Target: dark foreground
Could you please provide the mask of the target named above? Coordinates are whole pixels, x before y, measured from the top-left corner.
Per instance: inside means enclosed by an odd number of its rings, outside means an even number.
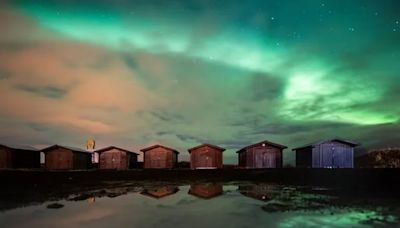
[[[105,171],[100,170],[82,171],[28,171],[6,170],[0,171],[0,179],[3,186],[7,186],[11,188],[18,187],[50,188],[64,186],[86,186],[95,185],[100,182],[105,181],[177,181],[181,182],[204,181],[246,181],[267,182],[281,184],[304,185],[313,185],[349,189],[367,189],[379,191],[396,191],[400,190],[400,169],[304,169],[286,168],[284,169],[236,169],[214,170],[193,170],[185,169],[163,170],[146,170],[140,169],[136,170],[118,171],[113,170]]]
[[[141,170],[119,171],[84,171],[62,172],[27,171],[0,171],[0,178],[2,185],[0,192],[0,219],[2,227],[171,227],[358,227],[398,227],[400,219],[400,201],[399,170],[393,169],[314,170],[308,169],[243,170]]]

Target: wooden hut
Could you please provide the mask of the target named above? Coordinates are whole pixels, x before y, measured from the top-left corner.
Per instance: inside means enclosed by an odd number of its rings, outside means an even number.
[[[261,142],[247,146],[237,151],[238,155],[239,165],[240,168],[282,168],[282,153],[286,146],[271,142],[265,140]]]
[[[28,146],[16,146],[6,145],[0,144],[0,168],[23,168],[25,169],[40,168],[40,151],[35,148]]]
[[[115,169],[120,170],[132,168],[136,167],[137,165],[138,154],[131,151],[127,150],[114,146],[104,148],[95,151],[93,152],[99,154],[99,168],[102,169]]]
[[[213,198],[223,194],[223,187],[221,184],[211,183],[202,183],[198,184],[192,184],[190,185],[190,189],[188,193],[189,194],[193,195],[200,198],[207,199]]]
[[[350,141],[339,139],[331,139],[295,148],[293,150],[296,154],[296,167],[307,168],[354,168],[354,149],[358,144]]]
[[[179,152],[174,149],[165,146],[159,145],[157,144],[140,150],[144,153],[144,168],[147,169],[154,169],[173,168],[176,166]]]
[[[45,154],[45,169],[60,169],[64,170],[81,169],[88,169],[91,164],[91,159],[92,153],[78,148],[68,147],[67,146],[53,145],[42,150]]]
[[[146,189],[141,192],[141,194],[147,196],[157,199],[164,198],[164,197],[172,195],[178,192],[179,190],[180,189],[176,186],[161,186],[163,187],[152,188]]]
[[[214,145],[208,144],[202,144],[200,145],[187,150],[190,152],[190,165],[191,169],[219,169],[223,168],[223,153],[225,149]]]

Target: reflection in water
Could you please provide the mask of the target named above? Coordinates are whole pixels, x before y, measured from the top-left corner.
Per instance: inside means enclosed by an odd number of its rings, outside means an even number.
[[[174,194],[178,192],[179,190],[180,189],[176,186],[163,186],[161,187],[154,187],[146,189],[145,189],[140,193],[143,195],[158,199],[166,197]]]
[[[48,196],[40,199],[41,203],[32,204],[36,199],[27,197],[32,195],[27,191],[25,196],[20,196],[16,199],[26,199],[22,204],[20,200],[13,204],[12,198],[0,194],[0,205],[7,200],[7,208],[21,207],[13,210],[5,209],[0,213],[1,227],[82,227],[113,227],[116,223],[123,227],[219,227],[223,226],[232,227],[262,227],[353,227],[396,226],[399,220],[400,210],[400,198],[396,195],[382,198],[369,194],[365,196],[358,194],[346,195],[332,190],[308,187],[299,187],[262,184],[240,183],[236,185],[224,185],[216,183],[195,183],[188,185],[178,185],[174,183],[130,183],[120,183],[79,192],[74,189],[70,191],[75,193],[66,195],[66,189],[60,194],[42,192],[40,196]],[[195,200],[192,195],[198,197],[211,200]],[[48,210],[47,207],[52,208],[58,208],[58,210]]]
[[[46,208],[51,209],[59,209],[64,207],[64,205],[62,204],[57,203],[53,203],[46,206],[48,207]]]
[[[263,184],[252,185],[248,184],[249,185],[239,185],[238,190],[239,192],[245,196],[253,198],[259,200],[264,201],[268,201],[272,199],[272,195],[275,187],[273,185]]]
[[[213,198],[219,196],[223,194],[223,187],[221,184],[213,183],[198,183],[196,184],[192,184],[191,183],[189,192],[187,193],[201,198],[208,199]]]
[[[95,203],[95,199],[97,198],[94,197],[90,197],[87,199],[87,203],[90,205],[94,203]]]

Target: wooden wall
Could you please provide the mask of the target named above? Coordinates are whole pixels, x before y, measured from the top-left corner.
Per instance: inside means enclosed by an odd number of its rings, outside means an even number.
[[[312,166],[312,147],[305,147],[307,148],[302,148],[295,151],[296,155],[296,167],[303,168],[311,168]]]
[[[157,147],[152,149],[145,152],[144,153],[144,168],[174,168],[176,164],[177,160],[177,155],[173,151],[166,148],[161,147]]]
[[[107,151],[105,151],[101,152],[99,158],[99,168],[102,169],[116,169],[120,170],[129,168],[130,156],[130,154],[125,151],[122,151],[116,148],[114,148]]]
[[[73,165],[73,169],[87,169],[92,166],[91,165],[92,157],[90,153],[74,152],[73,155],[73,160],[74,158]]]
[[[282,168],[282,149],[271,146],[267,144],[265,146],[259,145],[252,147],[247,148],[239,154],[239,166],[245,168]]]
[[[4,147],[0,147],[0,169],[8,168],[12,168],[12,161],[11,150],[8,148]]]
[[[74,152],[68,149],[59,147],[49,151],[46,151],[45,156],[45,165],[46,169],[88,169],[91,162],[91,155],[90,153],[78,152]]]
[[[139,168],[138,159],[138,155],[134,153],[131,153],[129,157],[129,169]]]
[[[216,168],[220,169],[223,168],[223,152],[220,150],[216,148],[209,146],[202,146],[191,151],[190,156],[191,165],[191,169],[202,168]]]
[[[70,150],[63,148],[56,148],[56,149],[49,151],[48,150],[45,154],[45,165],[46,169],[73,169],[73,152]]]
[[[41,167],[40,162],[40,151],[23,150],[17,149],[12,149],[12,167],[15,168],[24,168],[26,169],[39,168]]]
[[[324,168],[328,167],[333,168],[354,168],[354,149],[352,146],[338,142],[325,142],[320,144],[315,145],[312,151],[313,156],[312,163],[312,167],[317,168]]]

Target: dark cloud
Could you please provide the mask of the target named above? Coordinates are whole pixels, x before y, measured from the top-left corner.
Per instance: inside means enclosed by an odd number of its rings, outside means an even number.
[[[60,99],[64,97],[67,93],[67,90],[60,88],[59,88],[52,86],[35,86],[23,85],[19,85],[15,87],[19,90],[27,92],[41,96],[50,98],[55,99]]]
[[[10,78],[11,76],[11,74],[6,71],[0,69],[0,80],[5,80]]]
[[[133,70],[138,70],[138,66],[139,68],[137,61],[134,56],[134,55],[124,52],[123,52],[120,54],[121,58],[127,66]]]
[[[171,111],[160,110],[156,111],[151,111],[147,113],[153,116],[157,119],[163,122],[169,123],[173,124],[184,123],[186,122],[186,118],[182,115],[178,113],[173,112]]]
[[[247,93],[248,93],[252,94],[251,99],[256,102],[262,100],[273,100],[282,96],[285,86],[285,79],[282,77],[276,76],[272,76],[268,74],[264,73],[256,73],[250,80],[250,87],[245,89],[247,90],[242,92]]]

